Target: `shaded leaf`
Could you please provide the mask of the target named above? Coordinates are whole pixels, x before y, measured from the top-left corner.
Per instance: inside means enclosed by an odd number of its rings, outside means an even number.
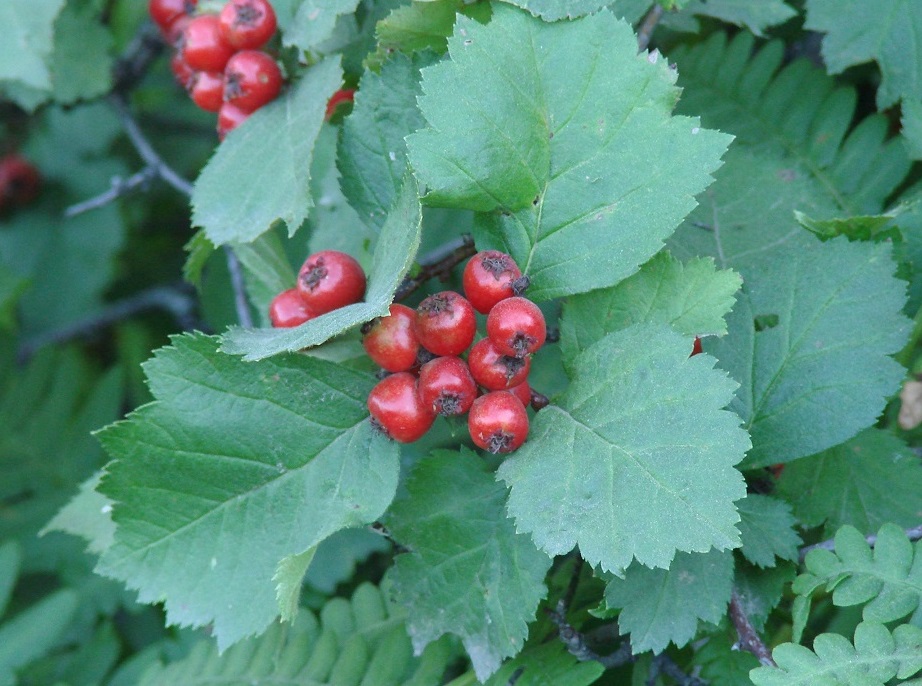
[[[902,114],[901,122],[902,132],[906,142],[910,157],[917,160],[922,158],[922,99],[918,100],[907,99],[902,102],[901,110]]]
[[[111,89],[113,59],[110,53],[113,46],[112,34],[100,21],[99,12],[90,4],[70,1],[56,19],[54,31],[54,53],[50,65],[54,99],[61,104],[72,104],[80,100],[88,100],[105,94]]]
[[[407,495],[393,504],[386,522],[395,538],[410,549],[409,553],[398,556],[389,577],[397,600],[409,609],[408,630],[417,652],[447,632],[459,635],[473,663],[478,678],[483,681],[498,669],[503,659],[520,652],[528,632],[527,623],[534,619],[538,603],[547,594],[543,581],[551,560],[536,549],[528,536],[518,533],[505,515],[505,490],[472,451],[440,452],[418,464],[407,484]]]
[[[532,423],[529,440],[501,464],[497,474],[511,487],[508,509],[519,531],[531,533],[538,546],[550,554],[566,553],[576,544],[586,561],[618,574],[635,558],[646,566],[667,567],[676,551],[702,552],[739,546],[735,501],[746,495],[741,475],[733,468],[749,445],[734,413],[722,409],[730,399],[735,385],[725,374],[713,369],[714,359],[705,354],[689,358],[688,339],[662,325],[636,325],[610,334],[580,354],[573,364],[575,377],[558,405],[541,409]]]
[[[50,90],[51,86],[48,64],[52,51],[55,18],[64,6],[66,0],[49,0],[39,3],[29,0],[7,0],[0,5],[0,81],[0,86],[6,81],[12,81],[35,89]]]
[[[689,14],[708,16],[749,29],[755,36],[761,36],[764,29],[783,23],[796,15],[797,11],[783,0],[759,0],[755,3],[750,0],[693,0],[684,6],[683,11]]]
[[[87,552],[101,554],[110,546],[114,538],[115,528],[111,515],[112,501],[96,490],[104,473],[99,471],[81,484],[79,491],[43,528],[38,535],[43,535],[55,531],[73,534],[88,541]]]
[[[485,686],[507,686],[515,673],[521,672],[514,686],[545,686],[549,684],[556,686],[587,686],[595,682],[604,671],[602,665],[594,661],[578,662],[575,657],[569,654],[560,642],[555,641],[526,649],[514,659],[506,662],[490,679],[486,681]]]
[[[324,41],[332,36],[337,19],[340,15],[354,13],[361,0],[303,0],[299,6],[292,22],[288,25],[283,33],[283,44],[287,46],[294,46],[303,51],[309,52],[314,50]]]
[[[502,0],[528,11],[535,16],[540,17],[546,21],[556,21],[562,19],[571,19],[587,15],[598,11],[612,4],[614,0]]]
[[[797,560],[798,548],[802,541],[794,529],[796,521],[787,503],[764,495],[749,494],[737,504],[741,519],[739,527],[742,544],[741,552],[748,561],[760,567],[775,567],[775,557],[785,560]]]

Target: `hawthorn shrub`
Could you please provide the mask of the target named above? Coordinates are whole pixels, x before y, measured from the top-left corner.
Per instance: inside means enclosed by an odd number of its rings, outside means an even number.
[[[137,0],[2,0],[0,18],[0,685],[254,684],[464,686],[909,684],[922,675],[922,354],[922,166],[922,6],[905,0],[270,0],[276,23],[258,24],[252,82],[268,84],[258,106],[231,118],[244,75],[194,71],[183,59],[191,14],[257,26],[251,0],[178,2]],[[467,262],[477,251],[499,251],[517,264],[514,293],[541,307],[541,352],[523,344],[501,353],[517,372],[528,365],[525,392],[474,402],[465,364],[451,361],[459,407],[475,406],[477,427],[511,432],[497,456],[473,445],[465,416],[423,416],[399,444],[373,428],[367,399],[385,373],[367,355],[362,339],[393,311],[411,321],[425,297],[467,288]],[[309,309],[294,286],[306,254],[344,252],[359,264],[368,284],[320,315]],[[390,385],[415,407],[414,339]],[[474,315],[477,332],[500,326],[485,311]],[[512,407],[516,429],[497,417]]]

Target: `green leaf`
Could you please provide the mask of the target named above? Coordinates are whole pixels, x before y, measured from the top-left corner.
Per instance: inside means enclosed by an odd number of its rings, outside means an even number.
[[[485,686],[508,686],[513,675],[518,672],[520,676],[515,682],[515,686],[587,686],[595,682],[605,670],[600,663],[593,661],[578,662],[576,658],[568,653],[561,642],[554,641],[526,649],[514,659],[506,662],[485,684]]]
[[[825,535],[831,536],[839,527],[849,524],[866,533],[873,532],[886,522],[893,522],[901,526],[909,527],[917,525],[922,507],[922,465],[912,450],[902,441],[888,432],[870,428],[845,443],[786,466],[777,485],[776,494],[792,504],[797,518],[808,528],[825,523]]]
[[[294,621],[299,608],[304,577],[316,554],[317,547],[313,546],[301,553],[283,558],[279,564],[273,579],[276,584],[276,596],[281,620],[285,622]]]
[[[381,553],[390,551],[392,547],[389,541],[380,534],[367,529],[346,529],[333,534],[318,546],[313,562],[308,568],[305,581],[311,588],[328,595],[332,595],[338,584],[348,581],[355,572],[357,564],[361,563],[374,553]]]
[[[447,50],[447,40],[453,31],[456,15],[460,13],[474,18],[483,23],[487,23],[491,15],[491,7],[489,3],[481,2],[468,3],[463,0],[420,0],[396,8],[376,25],[376,34],[378,45],[378,51],[370,60],[372,65],[386,60],[388,55],[396,50],[407,54],[425,50],[432,50],[440,54]],[[415,99],[412,108],[416,110]]]
[[[532,423],[529,440],[500,466],[498,474],[511,488],[508,509],[519,531],[531,533],[538,546],[550,554],[564,554],[578,544],[582,557],[608,571],[619,573],[635,558],[646,566],[667,567],[676,551],[702,552],[739,546],[739,537],[735,525],[739,518],[733,503],[746,495],[741,475],[733,468],[749,445],[736,415],[722,408],[730,401],[735,385],[724,373],[713,369],[714,361],[708,354],[689,357],[688,340],[664,325],[636,325],[610,334],[583,352],[573,363],[575,376],[559,405],[541,409]]]
[[[270,325],[268,310],[272,299],[281,292],[295,286],[296,274],[289,261],[282,241],[277,233],[267,232],[250,243],[238,244],[234,246],[234,250],[243,268],[246,287],[250,300],[261,316],[261,322],[265,325]]]
[[[209,638],[199,639],[188,656],[174,662],[152,666],[140,681],[140,686],[236,686],[242,684],[249,686],[319,686],[324,685],[353,686],[436,686],[453,654],[444,642],[433,645],[420,656],[414,657],[401,612],[390,606],[380,590],[368,584],[361,584],[350,599],[334,598],[320,610],[320,622],[309,610],[301,609],[291,624],[274,623],[260,636],[248,639],[222,653]]]
[[[198,289],[201,285],[202,273],[209,259],[217,248],[208,238],[203,230],[197,230],[183,248],[188,254],[183,267],[183,278]]]
[[[904,346],[909,322],[900,312],[905,299],[905,283],[894,278],[889,244],[849,243],[844,237],[795,248],[777,248],[743,274],[747,281],[728,320],[729,335],[708,347],[720,360],[720,366],[742,383],[731,407],[742,417],[754,444],[743,465],[750,468],[789,462],[836,445],[873,423],[903,379],[904,369],[888,356]]]
[[[599,340],[607,333],[641,323],[663,323],[686,335],[722,335],[727,332],[724,317],[730,310],[741,284],[740,278],[733,270],[718,271],[711,259],[696,258],[684,265],[665,251],[655,256],[635,274],[613,287],[569,298],[564,304],[560,326],[562,348],[566,358],[573,359],[581,351]]]
[[[762,568],[776,566],[775,557],[784,560],[797,560],[798,548],[802,542],[794,528],[797,519],[792,515],[790,505],[784,502],[764,495],[749,494],[737,504],[741,519],[739,527],[742,544],[741,552],[748,561]]]
[[[337,19],[341,15],[354,13],[361,0],[304,0],[298,8],[292,23],[283,30],[282,38],[284,46],[294,46],[305,52],[310,52],[314,50],[322,43],[332,36]]]
[[[165,600],[168,623],[200,626],[211,622],[220,648],[265,629],[278,614],[272,578],[281,559],[305,551],[339,529],[366,524],[381,515],[394,496],[398,474],[398,447],[371,431],[364,402],[374,380],[335,364],[304,356],[289,356],[250,365],[217,352],[215,339],[198,335],[174,337],[172,347],[161,349],[145,367],[155,401],[99,434],[113,461],[99,491],[117,503],[112,516],[116,524],[115,542],[101,558],[99,570],[138,590],[141,602]]]
[[[550,22],[557,21],[561,19],[572,19],[594,13],[612,4],[614,0],[502,0],[528,11],[535,16]]]
[[[735,632],[732,641],[725,632],[708,637],[707,642],[694,653],[693,664],[701,666],[700,676],[708,682],[709,686],[737,686],[748,683],[748,675],[751,670],[759,665],[758,659],[752,654],[746,651],[732,648],[737,638]]]
[[[684,6],[683,11],[689,14],[708,16],[749,29],[755,36],[761,36],[764,29],[783,23],[798,13],[783,0],[720,0],[693,0]]]
[[[111,54],[113,39],[109,30],[100,23],[99,11],[90,4],[71,0],[61,12],[55,23],[54,53],[50,65],[54,99],[61,104],[72,104],[80,100],[88,100],[105,94],[111,89],[113,60]]]
[[[835,550],[814,549],[808,553],[805,560],[806,572],[796,579],[792,589],[797,593],[808,597],[823,584],[831,592],[834,604],[840,607],[863,605],[862,615],[864,620],[885,623],[903,619],[910,614],[909,623],[922,628],[922,542],[912,543],[902,529],[894,524],[884,524],[879,531],[874,547],[870,546],[861,532],[850,526],[841,527],[835,534]]]
[[[385,522],[395,538],[412,552],[398,556],[389,577],[396,599],[409,609],[408,630],[417,652],[446,633],[459,634],[481,682],[497,670],[504,658],[517,654],[522,648],[531,621],[546,590],[543,581],[551,560],[536,549],[528,536],[518,533],[505,515],[506,492],[481,460],[468,450],[458,452],[441,451],[418,464],[407,484],[407,495],[394,503]]]
[[[762,631],[771,613],[781,602],[785,590],[789,588],[797,573],[796,563],[781,562],[775,567],[760,569],[741,559],[737,559],[734,572],[734,587],[737,593],[740,606],[757,631]]]
[[[380,230],[399,192],[407,167],[405,138],[425,123],[415,101],[420,94],[419,70],[434,60],[431,54],[408,56],[396,55],[382,67],[380,75],[367,70],[363,76],[356,94],[354,108],[343,124],[339,147],[337,164],[342,176],[342,191],[363,222],[376,230]]]
[[[52,53],[54,21],[65,4],[65,0],[49,0],[39,3],[29,0],[5,0],[0,6],[0,68],[0,88],[6,80],[41,90],[51,90],[51,83],[48,62]]]
[[[318,345],[341,333],[379,316],[386,315],[400,281],[411,265],[419,246],[422,217],[415,180],[408,176],[380,234],[374,255],[374,260],[364,301],[338,309],[290,329],[253,329],[231,328],[222,339],[222,352],[244,355],[244,360],[258,360],[280,353]]]
[[[901,238],[900,230],[893,225],[893,219],[901,214],[902,208],[898,207],[891,211],[880,215],[847,217],[822,220],[816,220],[799,211],[795,210],[794,214],[797,221],[806,229],[822,240],[844,235],[850,240],[873,241],[877,242]]]
[[[306,74],[281,97],[257,111],[239,127],[229,134],[197,179],[192,199],[194,225],[204,228],[206,235],[216,245],[251,242],[278,221],[284,221],[291,236],[300,227],[313,204],[309,191],[309,172],[313,148],[323,122],[328,99],[341,84],[342,74],[338,57],[330,57],[309,69]]]
[[[79,599],[77,593],[69,589],[64,589],[55,592],[39,601],[30,605],[24,610],[0,625],[0,680],[6,674],[45,654],[56,646],[61,635],[74,618]]]
[[[700,621],[716,624],[726,613],[731,594],[733,575],[733,555],[728,551],[711,551],[701,554],[677,553],[668,569],[650,569],[635,562],[625,570],[623,579],[613,578],[606,587],[604,601],[608,608],[623,608],[618,616],[618,628],[622,635],[630,634],[631,647],[634,654],[649,651],[658,654],[664,651],[671,642],[680,648],[688,644],[696,635]]]
[[[420,108],[430,127],[407,138],[411,165],[428,190],[424,200],[429,204],[489,212],[477,230],[478,247],[497,247],[511,254],[531,280],[530,297],[538,301],[614,285],[649,259],[695,204],[694,196],[707,186],[730,139],[726,135],[700,127],[697,119],[670,115],[678,96],[674,73],[657,53],[637,55],[636,38],[630,26],[605,11],[570,22],[548,24],[508,5],[497,5],[487,27],[460,16],[449,44],[450,59],[424,70]]]
[[[22,561],[22,549],[16,541],[6,541],[0,547],[0,617],[3,617],[19,575],[20,566]]]
[[[804,28],[825,33],[822,45],[822,57],[830,74],[837,74],[854,65],[872,61],[877,61],[883,76],[876,98],[879,109],[883,109],[903,98],[918,100],[922,97],[922,83],[919,78],[918,66],[922,60],[922,52],[919,47],[922,36],[922,6],[911,0],[806,0],[807,17]]]
[[[828,633],[816,636],[812,651],[800,645],[785,643],[778,646],[771,653],[778,667],[760,667],[750,671],[750,677],[755,686],[850,686],[855,683],[864,686],[885,686],[892,678],[907,679],[922,670],[922,629],[908,625],[898,626],[892,633],[882,624],[863,622],[855,628],[854,645],[841,635]]]
[[[16,305],[20,297],[27,289],[29,284],[28,280],[15,274],[6,265],[0,264],[0,330],[9,330],[15,326]]]
[[[87,552],[100,554],[110,547],[114,539],[115,527],[111,515],[113,502],[96,490],[103,475],[103,471],[98,471],[80,485],[80,490],[44,527],[38,534],[43,535],[55,531],[59,531],[76,535],[88,541]]]
[[[902,133],[905,139],[910,157],[917,160],[922,159],[922,99],[913,100],[907,99],[902,102],[901,107],[902,116],[901,121]]]

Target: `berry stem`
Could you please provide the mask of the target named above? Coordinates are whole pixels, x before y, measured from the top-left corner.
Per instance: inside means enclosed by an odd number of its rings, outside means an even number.
[[[421,258],[419,262],[420,268],[416,275],[405,277],[396,292],[394,300],[400,301],[405,299],[425,284],[429,279],[446,277],[454,267],[473,256],[476,252],[472,236],[465,235],[460,238],[443,245]]]

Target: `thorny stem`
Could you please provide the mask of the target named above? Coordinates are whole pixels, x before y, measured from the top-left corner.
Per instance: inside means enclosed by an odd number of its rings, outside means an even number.
[[[742,607],[740,598],[737,591],[733,588],[729,608],[730,618],[737,632],[739,640],[739,647],[751,653],[757,657],[762,665],[772,667],[776,665],[767,646],[758,634]]]
[[[112,178],[110,189],[93,198],[75,204],[65,209],[64,217],[71,218],[91,210],[102,207],[129,193],[139,187],[146,190],[152,180],[157,177],[157,170],[150,166],[146,167],[126,179],[117,176]]]
[[[664,13],[664,9],[660,3],[655,3],[643,20],[638,30],[638,51],[642,51],[648,48],[654,30]]]
[[[161,286],[142,291],[132,296],[113,302],[96,314],[59,329],[43,333],[24,342],[18,352],[18,361],[23,365],[39,350],[45,346],[62,343],[75,339],[87,337],[122,320],[148,310],[161,309],[171,314],[183,330],[190,330],[196,328],[195,311],[196,303],[189,288],[183,285],[172,287]]]
[[[822,549],[831,551],[835,549],[835,543],[834,539],[830,539],[818,543],[802,547],[799,552],[799,559],[802,564],[808,553],[813,550]],[[922,540],[922,525],[907,529],[904,532],[911,541],[915,541]],[[865,537],[866,542],[872,547],[876,544],[877,538],[877,534],[870,534]]]
[[[400,301],[406,298],[420,288],[427,281],[433,278],[446,278],[453,268],[476,253],[473,240],[468,234],[454,241],[447,243],[420,259],[420,268],[417,274],[412,277],[408,276],[403,279],[395,294],[394,301]]]

